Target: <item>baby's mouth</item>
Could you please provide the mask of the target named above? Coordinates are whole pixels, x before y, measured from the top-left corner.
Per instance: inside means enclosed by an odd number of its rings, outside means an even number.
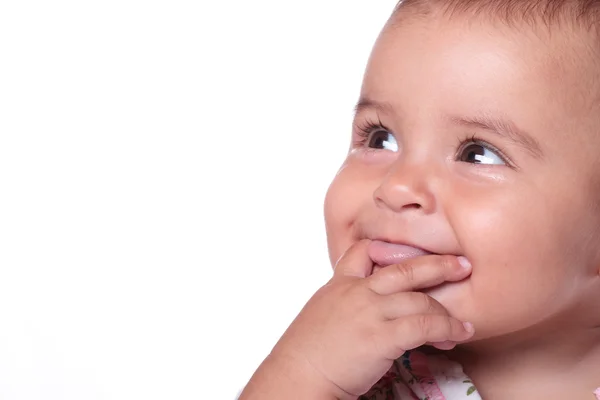
[[[401,244],[393,243],[377,240],[373,240],[368,247],[368,255],[376,266],[385,267],[391,265],[400,263],[405,260],[421,256],[435,254],[426,250],[406,244]]]
[[[374,264],[372,274],[381,269],[391,265],[402,263],[403,261],[417,257],[429,255],[435,255],[439,254],[421,248],[406,244],[395,243],[379,240],[373,240],[368,247],[368,255]],[[436,290],[440,289],[444,287],[452,286],[460,282],[452,282],[446,281],[436,285],[415,291],[423,292],[435,296]]]

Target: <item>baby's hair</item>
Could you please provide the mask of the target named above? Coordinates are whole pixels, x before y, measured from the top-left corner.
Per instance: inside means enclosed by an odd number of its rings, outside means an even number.
[[[490,17],[497,19],[510,26],[524,22],[537,26],[541,23],[549,28],[565,23],[569,23],[573,26],[583,27],[596,33],[600,34],[600,0],[401,0],[396,7],[395,15],[401,10],[408,9],[424,16],[429,14],[434,10],[439,10],[450,17],[456,14]]]

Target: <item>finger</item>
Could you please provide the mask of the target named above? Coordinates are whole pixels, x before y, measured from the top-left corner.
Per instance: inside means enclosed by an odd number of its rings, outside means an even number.
[[[385,296],[380,297],[379,309],[383,318],[387,320],[392,320],[411,315],[420,314],[430,314],[448,316],[449,314],[444,306],[427,294],[419,292],[400,292]]]
[[[474,331],[471,324],[464,324],[460,321],[451,317],[428,314],[423,315],[414,315],[392,321],[386,322],[383,329],[382,338],[385,342],[381,344],[386,353],[386,357],[393,357],[389,359],[395,359],[401,356],[405,351],[414,349],[427,343],[458,342],[464,341],[472,337]]]
[[[452,341],[445,341],[443,342],[432,343],[428,343],[426,344],[441,350],[451,350],[455,348],[457,343]]]
[[[337,262],[334,268],[334,277],[341,276],[348,276],[364,278],[371,274],[373,267],[373,263],[369,256],[367,250],[370,240],[361,240],[350,247]]]
[[[387,295],[398,292],[405,291],[412,291],[429,288],[440,284],[446,281],[459,281],[470,275],[471,271],[471,266],[466,258],[446,255],[429,255],[406,260],[401,263],[388,266],[369,276],[367,284],[370,289],[381,295]]]

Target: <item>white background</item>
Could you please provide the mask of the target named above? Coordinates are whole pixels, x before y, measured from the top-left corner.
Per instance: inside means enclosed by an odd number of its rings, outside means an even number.
[[[52,1],[0,1],[0,399],[233,399],[310,295],[330,277],[322,212],[323,195],[344,157],[348,145],[353,105],[358,97],[361,78],[372,44],[397,0],[373,1],[162,0]]]

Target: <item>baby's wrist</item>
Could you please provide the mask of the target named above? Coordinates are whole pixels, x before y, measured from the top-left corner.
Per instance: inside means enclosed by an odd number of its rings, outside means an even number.
[[[297,357],[287,354],[278,353],[269,355],[261,365],[240,398],[240,400],[269,399],[277,399],[284,398],[294,399],[337,400],[352,400],[357,398],[346,394],[312,367],[309,362],[302,357]]]

